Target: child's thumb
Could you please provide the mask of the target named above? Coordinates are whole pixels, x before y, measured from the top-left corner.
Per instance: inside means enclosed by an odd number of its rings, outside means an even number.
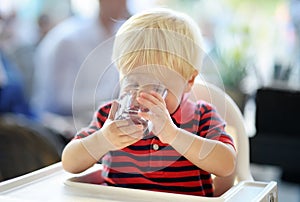
[[[115,115],[119,107],[119,103],[118,102],[114,100],[112,103],[108,118],[108,119],[113,120],[115,119]]]

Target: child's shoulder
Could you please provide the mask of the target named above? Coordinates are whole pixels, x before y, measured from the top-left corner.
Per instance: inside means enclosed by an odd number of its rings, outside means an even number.
[[[109,101],[107,102],[99,105],[99,106],[97,111],[100,112],[107,112],[108,113],[110,111],[112,104],[113,101]]]
[[[214,105],[204,100],[197,100],[196,103],[197,108],[199,109],[204,108],[209,109],[213,109],[216,107],[212,106]]]

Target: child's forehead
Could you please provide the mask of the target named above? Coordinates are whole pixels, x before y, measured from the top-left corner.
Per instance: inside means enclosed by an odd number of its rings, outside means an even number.
[[[179,88],[185,86],[187,82],[181,75],[174,70],[171,69],[167,67],[156,65],[146,65],[148,66],[143,66],[137,67],[132,70],[126,74],[121,76],[121,84],[122,82],[139,85],[154,84],[162,84],[166,87],[171,90],[172,89]]]

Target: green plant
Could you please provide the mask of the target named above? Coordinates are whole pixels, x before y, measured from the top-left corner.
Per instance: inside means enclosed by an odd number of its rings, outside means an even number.
[[[229,28],[229,34],[234,40],[227,41],[227,45],[219,44],[216,49],[216,54],[220,72],[225,87],[234,88],[239,88],[240,83],[243,78],[247,75],[247,67],[251,60],[250,57],[251,41],[249,27],[245,26],[237,25]]]

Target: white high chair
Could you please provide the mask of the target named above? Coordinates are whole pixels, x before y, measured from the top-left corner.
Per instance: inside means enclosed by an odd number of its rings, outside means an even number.
[[[215,177],[214,184],[216,192],[215,197],[201,197],[188,195],[167,193],[116,187],[106,186],[101,185],[101,164],[97,164],[83,173],[75,176],[62,170],[61,162],[56,164],[9,181],[0,183],[0,200],[9,201],[16,199],[20,199],[20,201],[33,200],[44,200],[46,196],[50,201],[104,201],[108,202],[113,201],[154,201],[158,202],[163,201],[180,201],[199,202],[203,201],[226,202],[255,201],[274,202],[278,201],[277,188],[277,183],[272,181],[270,182],[259,182],[254,180],[250,172],[249,157],[249,145],[242,114],[237,106],[231,98],[225,93],[214,85],[197,81],[194,86],[191,93],[190,100],[201,99],[211,103],[216,107],[219,113],[228,124],[228,131],[234,139],[237,152],[237,162],[235,172],[230,176],[225,178]]]
[[[216,178],[217,183],[215,189],[216,195],[220,195],[234,184],[244,180],[253,181],[253,178],[250,172],[249,146],[249,142],[246,131],[244,120],[239,108],[231,98],[223,91],[219,88],[209,83],[205,83],[201,81],[196,81],[191,92],[190,100],[203,100],[208,102],[215,106],[218,112],[221,116],[227,123],[226,130],[229,134],[233,137],[237,153],[237,160],[236,169],[232,176],[225,178]]]
[[[253,182],[255,183],[250,171],[249,144],[249,140],[247,135],[245,126],[244,119],[240,110],[234,101],[224,91],[212,84],[203,82],[203,81],[196,80],[192,89],[190,99],[193,100],[203,100],[208,102],[215,106],[218,112],[221,116],[227,123],[226,130],[229,134],[233,137],[237,153],[236,169],[234,173],[230,176],[225,178],[215,177],[214,181],[215,191],[215,196],[227,196],[223,193],[231,188],[234,184],[236,186],[240,184]],[[268,196],[265,196],[271,199],[270,200],[277,201],[277,182],[272,182],[270,183],[276,185],[276,188],[272,194]]]

